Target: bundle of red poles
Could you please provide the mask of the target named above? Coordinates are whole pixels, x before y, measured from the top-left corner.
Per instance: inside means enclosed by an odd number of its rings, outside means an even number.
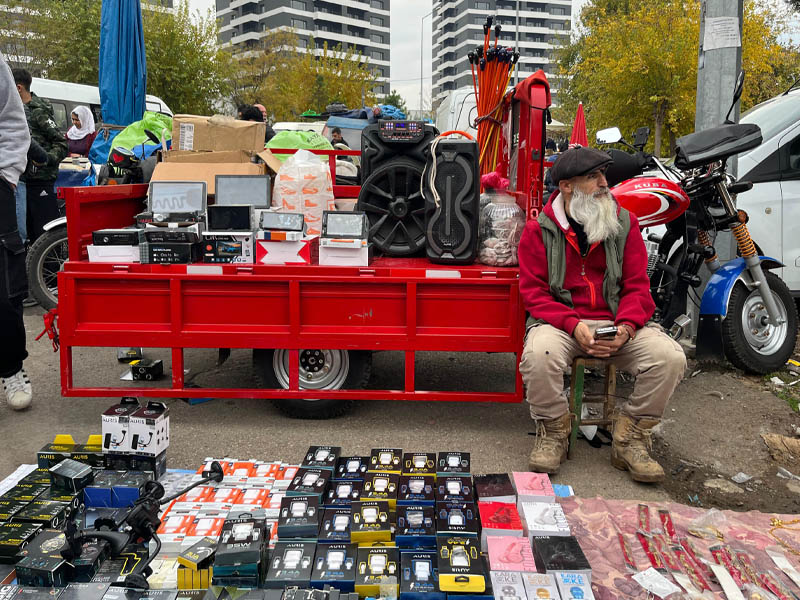
[[[501,150],[502,116],[503,97],[508,86],[520,56],[519,52],[515,52],[512,48],[497,47],[502,25],[498,24],[494,27],[494,45],[490,44],[493,17],[488,16],[484,25],[484,44],[469,52],[468,57],[470,63],[476,100],[477,112],[476,127],[478,131],[478,143],[480,150],[480,169],[481,175],[495,171]]]

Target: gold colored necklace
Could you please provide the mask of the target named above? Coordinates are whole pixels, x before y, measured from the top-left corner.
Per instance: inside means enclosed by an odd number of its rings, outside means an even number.
[[[788,527],[788,525],[795,525],[800,524],[800,519],[796,519],[789,521],[783,521],[777,518],[772,518],[770,522],[771,527],[768,534],[779,543],[783,547],[796,556],[800,556],[800,549],[792,545],[775,534],[775,530],[781,530],[794,531],[800,533],[800,528],[796,528]]]

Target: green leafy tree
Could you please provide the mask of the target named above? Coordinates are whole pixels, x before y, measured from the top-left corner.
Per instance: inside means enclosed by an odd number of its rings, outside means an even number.
[[[397,91],[393,89],[390,94],[386,95],[381,101],[381,104],[393,105],[401,110],[405,113],[407,113],[407,106],[405,101],[403,97]]]

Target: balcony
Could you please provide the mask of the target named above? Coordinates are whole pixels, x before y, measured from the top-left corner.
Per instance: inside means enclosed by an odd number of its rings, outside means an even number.
[[[245,23],[254,22],[258,23],[261,19],[263,15],[259,14],[251,13],[243,16],[232,19],[229,25],[231,27],[236,27]]]
[[[259,41],[265,33],[263,32],[250,32],[234,36],[231,39],[231,44],[235,46],[241,44],[245,43],[249,41]]]

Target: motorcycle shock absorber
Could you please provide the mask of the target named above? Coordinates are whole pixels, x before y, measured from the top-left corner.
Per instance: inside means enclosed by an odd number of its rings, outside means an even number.
[[[743,212],[739,210],[739,222],[731,226],[731,230],[736,240],[741,256],[746,259],[758,255],[755,246],[748,229],[743,219]]]
[[[708,269],[712,272],[716,272],[720,267],[718,256],[707,231],[705,230],[698,230],[697,235],[698,243],[707,248],[711,248],[713,255],[704,259]]]

